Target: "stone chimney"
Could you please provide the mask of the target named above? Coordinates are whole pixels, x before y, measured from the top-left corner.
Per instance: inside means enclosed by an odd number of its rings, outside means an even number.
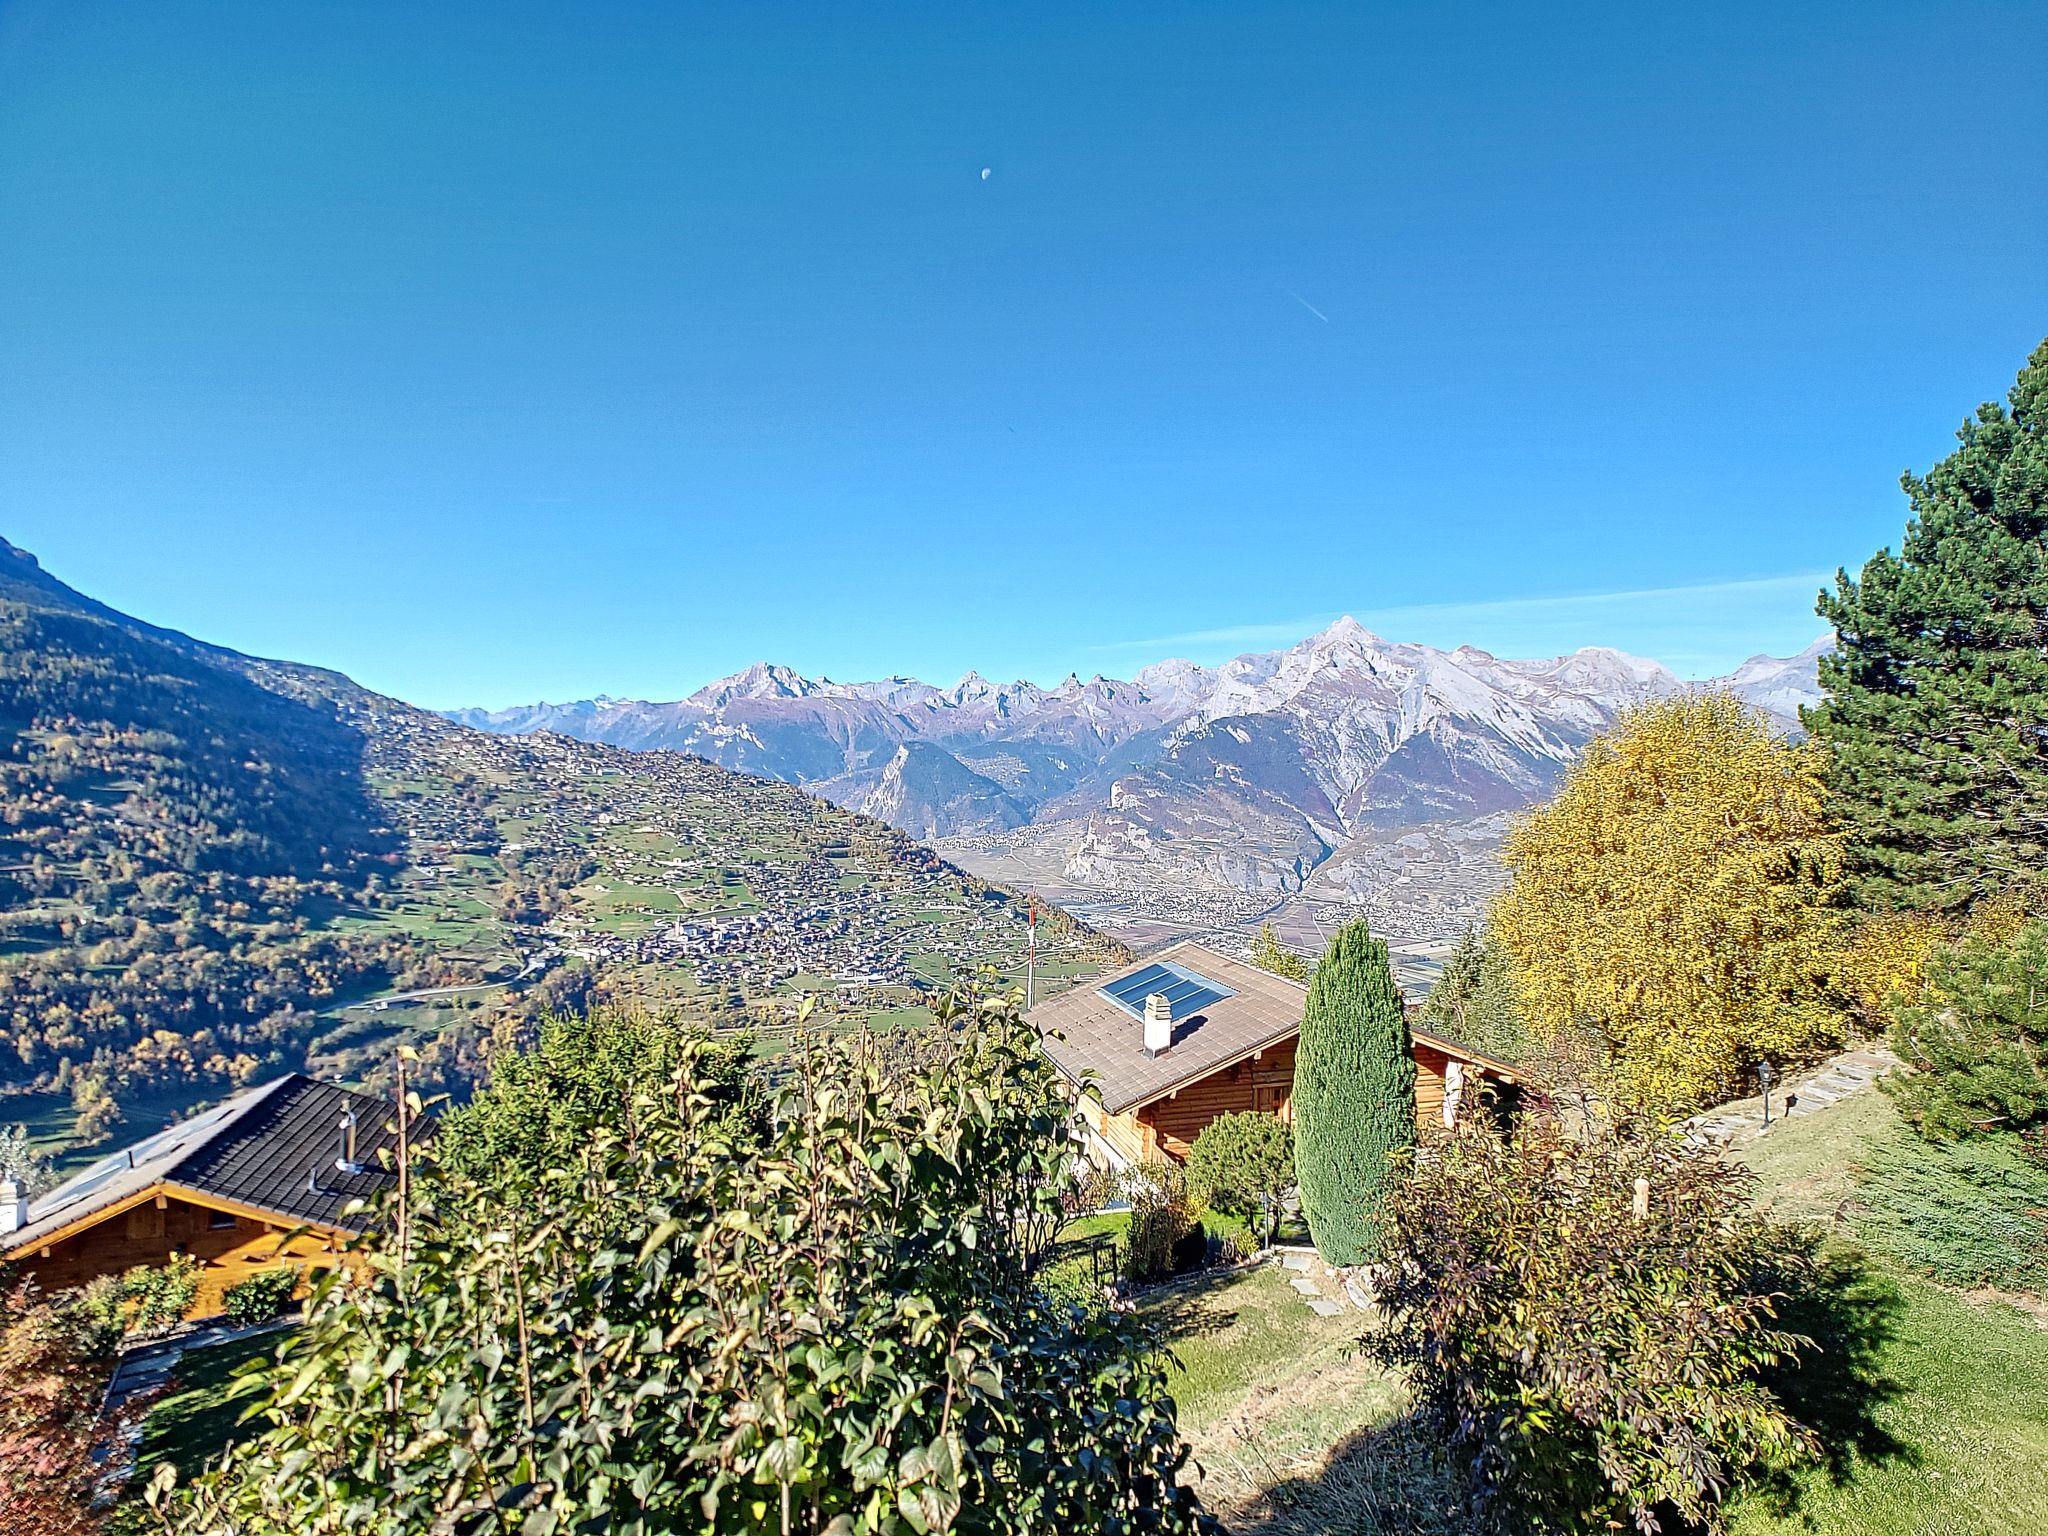
[[[11,1234],[22,1229],[28,1222],[28,1203],[25,1187],[12,1175],[0,1180],[0,1235]]]
[[[1145,999],[1143,1021],[1145,1055],[1156,1056],[1165,1052],[1171,1044],[1173,1023],[1169,1001],[1164,993],[1151,993]]]

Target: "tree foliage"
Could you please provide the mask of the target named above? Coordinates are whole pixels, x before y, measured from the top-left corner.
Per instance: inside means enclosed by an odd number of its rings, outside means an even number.
[[[32,1198],[51,1186],[52,1181],[49,1160],[30,1139],[24,1125],[16,1124],[12,1126],[0,1126],[0,1180],[13,1180],[20,1186],[25,1195]]]
[[[945,1049],[908,1070],[880,1062],[866,1037],[801,1039],[759,1136],[734,1134],[703,1039],[683,1036],[671,1084],[637,1096],[629,1123],[594,1123],[574,1164],[538,1177],[514,1162],[498,1177],[427,1164],[417,1170],[404,1248],[397,1237],[365,1240],[363,1277],[328,1276],[271,1382],[263,1433],[193,1491],[152,1494],[180,1531],[609,1531],[624,1536],[671,1532],[1188,1531],[1197,1522],[1160,1361],[1138,1319],[1051,1300],[1033,1276],[1063,1221],[1071,1103],[1014,998],[949,1002]]]
[[[1393,1159],[1413,1142],[1416,1130],[1414,1059],[1400,994],[1394,983],[1386,947],[1361,919],[1341,929],[1318,966],[1306,1000],[1297,1053],[1293,1094],[1295,1157],[1304,1214],[1319,1253],[1334,1266],[1364,1263],[1377,1253],[1379,1209],[1394,1178]]]
[[[1253,964],[1271,973],[1293,980],[1305,982],[1309,979],[1310,967],[1306,958],[1282,946],[1279,942],[1270,922],[1266,922],[1262,927],[1252,946],[1249,958]]]
[[[1388,1248],[1374,1273],[1387,1326],[1366,1343],[1380,1358],[1407,1369],[1424,1428],[1460,1454],[1481,1508],[1541,1529],[1596,1530],[1626,1523],[1653,1533],[1668,1516],[1718,1529],[1719,1504],[1749,1476],[1793,1463],[1813,1449],[1814,1441],[1758,1379],[1808,1343],[1776,1323],[1781,1286],[1795,1283],[1804,1261],[1750,1213],[1751,1174],[1670,1136],[1573,1135],[1550,1114],[1526,1112],[1505,1135],[1485,1117],[1463,1117],[1454,1131],[1434,1130],[1387,1206]]]
[[[1922,993],[1897,1005],[1891,1043],[1914,1072],[1885,1082],[1908,1119],[1927,1136],[1946,1139],[1993,1131],[2023,1131],[2048,1122],[2048,922],[2036,921],[2002,939],[1973,932],[1933,953]]]
[[[1762,716],[1727,694],[1689,694],[1639,707],[1591,742],[1554,801],[1528,815],[1510,835],[1503,856],[1513,879],[1492,912],[1492,931],[1512,960],[1532,1032],[1545,1041],[1589,1028],[1606,1043],[1606,1088],[1621,1106],[1655,1111],[1689,1107],[1728,1096],[1757,1059],[1799,1057],[1839,1038],[1845,1021],[1830,992],[1843,917],[1836,905],[1841,849],[1823,808],[1822,755],[1815,745],[1775,740]]]
[[[1912,513],[1898,554],[1882,549],[1854,579],[1843,571],[1817,608],[1838,632],[1837,650],[1820,664],[1827,700],[1807,714],[1808,729],[1830,749],[1830,804],[1848,829],[1848,877],[1859,900],[1874,907],[1953,911],[2048,870],[2048,465],[2048,340],[2030,356],[2009,396],[2009,408],[1986,402],[1958,432],[1960,446],[1926,474],[1902,478]]]
[[[1191,1147],[1187,1170],[1189,1179],[1213,1207],[1253,1224],[1271,1221],[1295,1181],[1293,1130],[1275,1115],[1250,1112],[1219,1114],[1199,1133]]]
[[[1531,1043],[1512,961],[1491,933],[1468,926],[1445,964],[1443,972],[1421,1007],[1417,1022],[1426,1032],[1509,1062],[1518,1064],[1529,1055]]]
[[[580,1013],[556,1015],[543,1020],[529,1048],[504,1050],[491,1059],[489,1086],[467,1105],[442,1118],[437,1155],[442,1163],[479,1177],[514,1163],[534,1179],[577,1162],[594,1126],[628,1127],[638,1097],[663,1087],[673,1077],[686,1041],[693,1041],[694,1072],[705,1097],[743,1119],[758,1109],[749,1085],[753,1037],[747,1033],[718,1036],[632,1006],[601,1005]]]

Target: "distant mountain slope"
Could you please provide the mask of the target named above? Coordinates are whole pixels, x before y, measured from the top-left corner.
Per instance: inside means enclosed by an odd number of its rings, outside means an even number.
[[[556,730],[632,747],[670,746],[797,783],[926,838],[991,833],[1027,824],[1082,821],[1086,830],[1065,871],[1078,884],[1109,887],[1166,881],[1255,894],[1292,891],[1359,838],[1495,815],[1542,799],[1585,741],[1630,704],[1689,687],[1661,664],[1602,648],[1541,660],[1505,660],[1468,646],[1451,651],[1382,640],[1348,617],[1288,650],[1243,655],[1215,669],[1175,660],[1142,669],[1131,681],[1071,676],[1056,689],[993,684],[971,672],[950,690],[905,678],[847,685],[760,663],[671,704],[608,699],[454,716],[490,730]],[[1819,643],[1794,659],[1756,658],[1721,683],[1766,710],[1782,729],[1797,729],[1799,706],[1816,700]]]
[[[454,1082],[476,1069],[492,1020],[605,992],[729,1021],[784,1019],[801,990],[821,993],[827,1013],[905,1012],[964,963],[1014,968],[1024,947],[1022,904],[877,821],[840,810],[794,788],[670,751],[637,752],[555,735],[489,735],[368,691],[333,671],[250,657],[127,617],[65,586],[22,550],[0,540],[0,1092],[71,1093],[89,1133],[103,1131],[119,1102],[192,1100],[285,1065],[359,1076],[388,1063],[394,1035],[426,1046],[428,1076]],[[948,759],[895,775],[901,808],[1003,792]],[[1054,973],[1101,942],[1061,914],[1047,913],[1039,943]]]

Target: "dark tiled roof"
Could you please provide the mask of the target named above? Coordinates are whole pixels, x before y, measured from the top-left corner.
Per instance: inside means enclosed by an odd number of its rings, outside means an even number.
[[[1291,1037],[1299,1030],[1306,987],[1190,941],[1081,985],[1034,1008],[1029,1019],[1040,1031],[1047,1056],[1070,1078],[1080,1083],[1089,1072],[1109,1114],[1122,1113],[1256,1051]],[[1233,994],[1213,1001],[1201,1011],[1175,1022],[1170,1047],[1155,1058],[1143,1053],[1143,1023],[1099,993],[1102,987],[1161,959],[1220,983]]]
[[[31,1203],[24,1228],[0,1239],[0,1252],[17,1250],[157,1184],[186,1189],[275,1215],[280,1222],[313,1224],[339,1230],[362,1230],[372,1212],[343,1213],[352,1200],[373,1198],[393,1182],[382,1153],[396,1151],[395,1108],[390,1102],[295,1073],[246,1090],[101,1161]],[[357,1119],[355,1162],[366,1171],[351,1175],[337,1169],[343,1115],[352,1111]],[[421,1138],[432,1132],[432,1121],[422,1120],[412,1134]]]

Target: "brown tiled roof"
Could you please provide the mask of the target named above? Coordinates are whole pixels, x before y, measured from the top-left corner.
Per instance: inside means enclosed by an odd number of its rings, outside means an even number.
[[[1299,1032],[1306,987],[1188,940],[1081,985],[1032,1009],[1030,1020],[1039,1029],[1047,1056],[1072,1080],[1083,1083],[1089,1073],[1108,1113],[1119,1115]],[[1222,984],[1234,993],[1175,1023],[1169,1049],[1154,1058],[1144,1054],[1142,1022],[1099,993],[1101,987],[1159,961],[1170,961]]]
[[[1108,1113],[1121,1115],[1299,1033],[1307,987],[1191,941],[1185,941],[1096,978],[1033,1008],[1029,1018],[1039,1028],[1045,1053],[1072,1081],[1093,1083]],[[1158,961],[1169,961],[1220,983],[1234,993],[1175,1023],[1170,1048],[1155,1058],[1144,1054],[1142,1022],[1100,994],[1101,988]],[[1413,1040],[1470,1063],[1497,1079],[1513,1083],[1520,1075],[1515,1066],[1447,1039],[1410,1028]]]

